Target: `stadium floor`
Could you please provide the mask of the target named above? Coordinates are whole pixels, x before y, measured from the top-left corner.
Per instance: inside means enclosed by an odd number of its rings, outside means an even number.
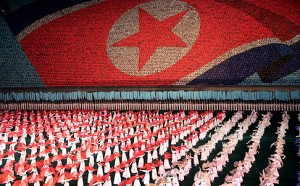
[[[273,154],[275,149],[274,147],[270,148],[270,145],[275,142],[277,137],[276,130],[282,120],[282,112],[272,112],[271,125],[266,128],[260,144],[259,153],[255,155],[256,160],[252,165],[250,172],[244,175],[244,180],[242,185],[249,186],[255,186],[260,184],[259,176],[263,169],[267,168],[268,162],[268,157]],[[297,172],[299,169],[299,158],[297,154],[297,148],[294,143],[298,134],[296,128],[299,124],[297,117],[298,112],[288,112],[290,117],[289,124],[289,128],[284,139],[286,143],[284,147],[284,153],[286,157],[283,161],[283,167],[279,169],[280,176],[279,179],[279,185],[285,186],[296,185],[297,183]],[[211,185],[218,186],[224,183],[225,176],[229,173],[229,171],[234,169],[234,162],[237,161],[243,160],[246,151],[248,150],[247,143],[251,138],[251,136],[258,125],[258,123],[262,117],[262,114],[266,114],[266,112],[259,112],[258,118],[254,124],[250,125],[249,130],[243,135],[243,139],[238,143],[233,153],[229,155],[229,161],[221,172],[218,172],[218,176]],[[197,172],[204,162],[201,160],[198,166],[193,166],[190,172],[180,184],[184,186],[193,186],[195,173]],[[210,161],[221,151],[224,140],[218,142],[215,149],[210,154],[207,161]],[[214,132],[210,131],[203,140],[201,140],[196,144],[199,146],[207,143],[210,139],[209,134]],[[222,123],[231,118],[235,112],[231,111],[226,111],[226,117]],[[249,111],[244,111],[243,118],[239,122],[243,121],[251,112]],[[87,179],[87,171],[83,175],[84,184],[88,186]],[[237,125],[232,128],[229,134],[233,133],[238,128]],[[71,181],[69,185],[77,185],[77,181]],[[19,158],[19,154],[16,152],[16,162]],[[114,173],[112,173],[110,178],[114,179]],[[16,176],[16,179],[21,179],[21,176]],[[0,168],[3,168],[5,160],[4,161]],[[192,151],[190,149],[190,154],[194,155]],[[55,184],[59,186],[64,184]],[[88,162],[85,163],[88,167]],[[174,110],[173,113],[177,113]],[[213,112],[217,114],[217,111]],[[34,185],[33,183],[28,185]],[[138,173],[145,174],[140,172]],[[53,164],[54,168],[55,164]]]
[[[270,148],[270,145],[276,141],[277,136],[275,133],[279,125],[278,124],[281,120],[281,112],[272,112],[273,116],[272,115],[271,122],[273,124],[266,128],[265,132],[261,140],[261,146],[257,155],[256,153],[256,160],[253,164],[251,169],[249,173],[244,175],[244,181],[241,185],[248,186],[258,186],[260,183],[259,176],[263,169],[267,167],[268,163],[268,157],[273,153],[275,148]],[[298,134],[295,128],[299,123],[296,112],[289,112],[290,118],[289,124],[289,128],[284,139],[285,139],[286,143],[284,150],[286,157],[283,161],[284,165],[279,171],[280,175],[279,180],[279,185],[286,186],[293,186],[297,184],[297,172],[299,169],[299,158],[297,155],[297,148],[294,143],[295,139]],[[256,123],[250,126],[248,131],[244,135],[243,140],[239,142],[236,149],[229,157],[230,162],[226,164],[226,166],[223,171],[218,173],[218,176],[211,185],[218,186],[224,183],[225,176],[234,168],[233,163],[237,161],[243,160],[245,153],[248,149],[246,143],[250,140],[250,136],[253,132],[257,125],[260,118],[259,118]],[[195,173],[199,170],[198,167],[194,167],[192,172],[180,185],[188,186],[192,186]],[[209,157],[210,162],[215,156],[222,148],[221,143],[217,143],[217,148],[213,151]],[[227,112],[226,116],[228,117],[234,112]],[[261,114],[265,114],[267,112],[258,112]],[[249,112],[245,112],[245,114],[249,114]],[[237,128],[235,128],[230,132],[232,132]],[[206,142],[202,141],[201,144]]]

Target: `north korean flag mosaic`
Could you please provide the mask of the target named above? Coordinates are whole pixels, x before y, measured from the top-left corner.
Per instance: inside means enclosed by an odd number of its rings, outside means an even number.
[[[25,61],[29,61],[24,71],[31,69],[34,73],[30,80],[34,86],[145,86],[184,85],[231,85],[256,84],[285,84],[300,85],[300,2],[291,0],[209,0],[111,0],[106,1],[96,0],[89,1],[81,0],[47,0],[29,1],[22,6],[11,10],[9,14],[5,17],[5,21],[11,32],[17,38],[18,44],[21,48],[20,52],[25,54]],[[12,79],[14,72],[3,65],[2,72],[6,74],[3,78]],[[26,66],[25,62],[21,64]]]

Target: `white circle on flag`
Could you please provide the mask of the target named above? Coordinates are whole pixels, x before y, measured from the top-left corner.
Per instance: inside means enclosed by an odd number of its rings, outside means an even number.
[[[165,0],[156,0],[150,2],[141,4],[125,12],[114,24],[110,30],[106,45],[107,45],[107,54],[114,66],[120,70],[130,75],[139,76],[145,76],[160,72],[170,67],[178,62],[183,57],[187,54],[194,44],[198,36],[200,29],[200,19],[197,12],[193,6],[178,0],[173,1]],[[167,21],[173,16],[175,16],[183,12],[186,12],[178,21],[171,30],[186,46],[185,47],[169,46],[167,42],[166,42],[165,46],[161,45],[157,47],[154,51],[147,51],[141,49],[137,46],[112,46],[115,44],[138,33],[140,32],[139,11],[141,9],[158,21],[160,22]],[[139,66],[141,55],[150,55],[143,63],[142,67],[139,68]]]

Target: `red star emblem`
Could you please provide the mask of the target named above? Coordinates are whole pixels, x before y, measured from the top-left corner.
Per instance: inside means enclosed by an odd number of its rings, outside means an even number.
[[[158,47],[187,47],[187,44],[172,31],[172,30],[178,23],[187,12],[188,10],[184,11],[166,19],[162,21],[158,20],[144,10],[139,8],[139,32],[128,37],[112,45],[112,46],[117,47],[139,47],[139,60],[138,71],[140,71]]]

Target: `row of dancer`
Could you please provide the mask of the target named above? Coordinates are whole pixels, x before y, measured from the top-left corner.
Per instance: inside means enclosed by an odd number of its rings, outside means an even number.
[[[272,115],[269,111],[266,115],[263,115],[263,117],[261,121],[259,121],[258,125],[252,136],[251,134],[251,139],[247,143],[247,144],[251,143],[252,144],[248,145],[248,150],[245,154],[244,159],[240,161],[234,162],[234,169],[230,171],[230,174],[227,174],[225,178],[225,182],[222,186],[232,186],[232,185],[236,186],[240,186],[243,182],[243,178],[245,174],[249,172],[252,167],[252,165],[255,161],[255,156],[259,151],[258,152],[260,145],[261,139],[264,134],[266,128],[271,125],[270,118],[271,120]]]
[[[271,154],[269,158],[269,163],[267,167],[262,171],[260,178],[260,186],[272,186],[276,184],[279,184],[279,174],[278,169],[280,169],[283,165],[283,159],[285,158],[284,149],[285,142],[284,138],[287,130],[289,126],[289,120],[290,118],[287,112],[283,112],[282,115],[282,121],[278,123],[281,125],[277,128],[277,132],[275,133],[279,136],[277,136],[277,141],[272,144],[271,143],[271,147],[275,145],[275,153]]]
[[[223,145],[222,151],[210,162],[209,161],[202,164],[202,170],[200,167],[200,171],[196,173],[194,180],[195,180],[194,185],[210,185],[218,175],[218,172],[223,170],[223,168],[229,160],[228,156],[234,151],[238,142],[239,141],[243,139],[243,134],[248,130],[249,126],[255,122],[257,118],[257,114],[256,112],[252,112],[247,118],[238,124],[238,129],[232,134],[222,139],[227,140],[229,141]],[[203,179],[203,175],[208,176],[208,178]]]
[[[229,133],[232,128],[236,125],[239,120],[243,118],[243,114],[240,110],[233,115],[231,119],[225,122],[224,123],[222,126],[218,127],[215,129],[215,133],[212,135],[211,135],[210,139],[207,143],[196,148],[194,148],[192,149],[196,155],[200,155],[200,160],[202,161],[206,161],[211,152],[215,149],[216,145],[219,141],[223,140],[224,136],[228,133]]]
[[[216,128],[214,128],[215,132],[214,134],[210,136],[210,140],[206,143],[196,148],[191,148],[194,153],[194,159],[198,160],[198,156],[200,155],[200,160],[202,161],[207,160],[208,157],[210,153],[215,147],[215,146],[219,141],[223,140],[223,137],[235,126],[238,121],[239,120],[243,118],[243,113],[240,111],[234,114],[229,120],[224,122],[221,126],[216,126]],[[209,173],[200,171],[201,172],[196,173],[194,182],[195,181],[194,185],[202,185],[200,184],[210,185],[210,177]],[[196,166],[200,163],[196,161],[197,165]],[[208,152],[206,153],[203,152]]]

